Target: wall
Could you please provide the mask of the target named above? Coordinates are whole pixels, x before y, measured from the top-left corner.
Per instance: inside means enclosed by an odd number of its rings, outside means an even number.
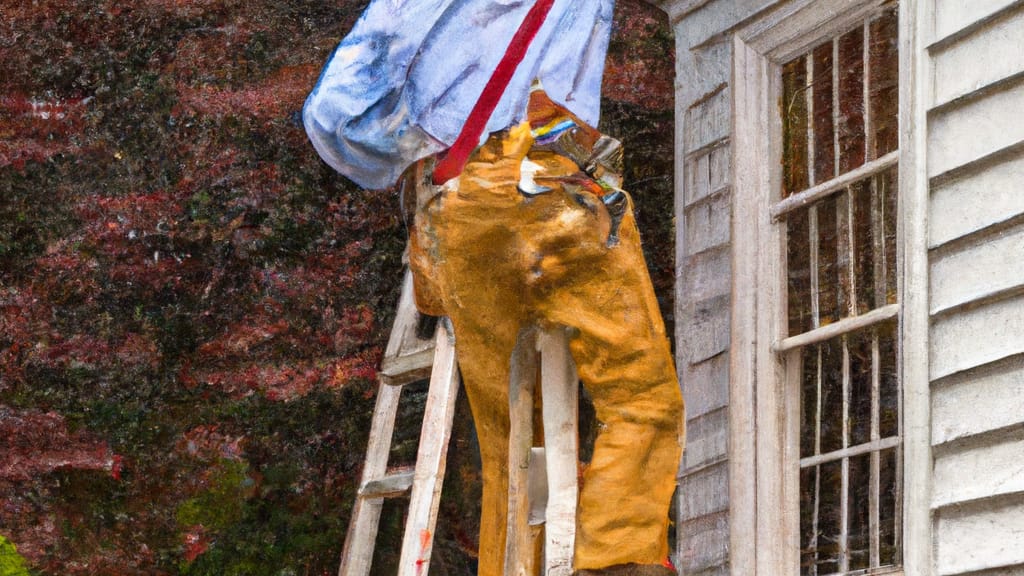
[[[1024,574],[1024,417],[1024,231],[1024,124],[1018,112],[1024,107],[1024,2],[1007,0],[928,0],[922,4],[916,29],[925,31],[922,77],[916,82],[925,87],[924,157],[930,195],[927,208],[928,312],[928,359],[931,423],[931,511],[935,574]],[[688,406],[689,442],[679,475],[678,564],[685,574],[709,575],[729,573],[728,423],[731,196],[730,138],[731,126],[731,29],[776,2],[732,0],[678,0],[661,3],[670,16],[676,35],[676,166],[677,275],[676,326],[680,376]]]
[[[932,73],[927,119],[927,174],[930,182],[929,245],[931,432],[934,469],[931,500],[936,574],[1024,574],[1024,458],[1024,317],[1024,193],[1024,124],[1019,113],[1024,103],[1024,3],[1001,0],[974,2],[934,0],[935,24],[927,51]]]
[[[729,573],[729,499],[728,426],[731,263],[731,126],[732,122],[730,80],[732,52],[728,29],[768,5],[768,1],[720,0],[704,1],[683,0],[661,3],[673,22],[676,38],[676,199],[675,214],[677,233],[676,268],[676,335],[680,378],[687,404],[688,443],[679,475],[680,492],[677,522],[677,565],[685,574],[707,576]]]

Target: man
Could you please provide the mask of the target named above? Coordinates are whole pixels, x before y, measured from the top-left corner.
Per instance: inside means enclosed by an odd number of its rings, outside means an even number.
[[[600,81],[611,16],[611,3],[556,0],[489,121],[490,136],[471,156],[459,175],[445,182],[416,214],[411,253],[418,303],[427,313],[449,315],[454,326],[459,362],[480,441],[484,484],[480,542],[479,575],[500,576],[503,568],[508,481],[509,362],[519,331],[528,326],[567,326],[571,331],[570,348],[582,381],[593,399],[600,430],[581,490],[574,567],[580,575],[668,575],[666,530],[682,435],[682,403],[665,332],[644,262],[627,194],[618,188],[621,153],[616,142],[595,130]],[[498,58],[486,55],[487,39],[503,47],[531,2],[395,2],[376,0],[336,52],[305,107],[306,128],[323,158],[364,186],[383,186],[411,164],[455,142],[459,121],[464,122]],[[369,102],[357,102],[360,82],[369,87]],[[416,21],[418,31],[407,37],[402,24]],[[529,89],[532,78],[541,78],[545,89]],[[423,21],[438,21],[427,33]],[[573,113],[590,114],[590,123]]]

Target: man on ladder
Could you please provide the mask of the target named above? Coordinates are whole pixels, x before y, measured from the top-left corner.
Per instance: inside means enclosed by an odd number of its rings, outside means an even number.
[[[458,358],[481,446],[484,484],[481,525],[479,575],[502,575],[508,501],[509,361],[521,331],[531,326],[570,328],[570,348],[582,381],[593,400],[600,429],[579,498],[574,566],[578,574],[671,576],[666,538],[669,506],[683,438],[683,405],[665,332],[643,258],[628,196],[619,187],[621,152],[616,141],[597,132],[601,80],[612,15],[612,0],[374,0],[331,58],[306,104],[303,121],[316,149],[329,164],[364,187],[382,189],[403,174],[425,174],[436,186],[416,211],[410,258],[416,285],[417,304],[424,313],[449,316],[454,327]],[[421,187],[431,184],[411,177],[406,180]]]

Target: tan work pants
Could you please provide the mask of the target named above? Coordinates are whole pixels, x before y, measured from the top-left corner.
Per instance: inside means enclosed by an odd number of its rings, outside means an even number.
[[[631,207],[621,223],[618,245],[607,246],[611,219],[596,195],[574,184],[559,185],[559,177],[579,170],[572,162],[548,152],[530,152],[530,159],[545,168],[536,180],[554,190],[528,199],[517,190],[521,160],[534,140],[522,128],[491,137],[471,158],[456,186],[447,188],[418,211],[411,259],[418,281],[429,284],[453,323],[459,360],[482,451],[483,485],[479,575],[502,575],[507,512],[510,357],[521,327],[532,324],[548,327],[562,325],[575,329],[569,345],[581,380],[594,401],[599,428],[591,463],[584,476],[579,503],[575,569],[599,568],[626,563],[661,564],[666,560],[668,512],[683,439],[683,404],[664,327],[644,261]]]

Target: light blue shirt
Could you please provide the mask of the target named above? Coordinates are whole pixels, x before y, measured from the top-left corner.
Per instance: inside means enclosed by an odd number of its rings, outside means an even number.
[[[383,188],[393,185],[407,166],[419,159],[451,146],[531,5],[533,0],[373,0],[329,59],[303,109],[305,130],[317,151],[328,164],[365,188]],[[529,87],[534,79],[540,79],[547,94],[592,126],[597,124],[600,110],[600,88],[611,25],[614,0],[556,0],[489,120],[483,135],[509,127],[524,119]]]

